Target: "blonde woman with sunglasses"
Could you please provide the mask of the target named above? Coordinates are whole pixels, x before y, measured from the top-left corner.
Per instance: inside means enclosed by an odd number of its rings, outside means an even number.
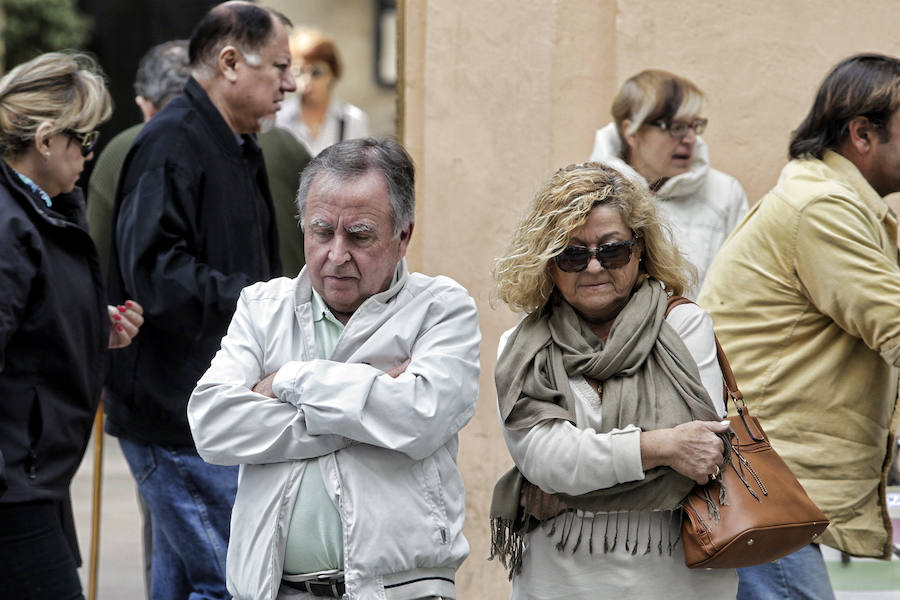
[[[562,168],[543,185],[526,217],[517,226],[506,254],[495,263],[498,297],[526,317],[503,338],[495,375],[503,433],[515,467],[496,483],[491,508],[493,553],[509,568],[513,599],[549,600],[559,598],[734,598],[738,586],[735,570],[688,570],[679,541],[681,502],[694,485],[718,476],[726,448],[722,383],[710,317],[695,304],[680,305],[666,315],[668,296],[682,294],[691,282],[694,271],[670,240],[650,195],[610,167],[594,162]]]
[[[708,148],[701,136],[708,124],[708,119],[702,116],[705,98],[701,90],[689,80],[662,70],[647,69],[626,80],[613,101],[612,110],[613,122],[597,132],[590,160],[602,162],[620,171],[640,187],[651,192],[665,220],[672,225],[676,242],[684,255],[699,270],[697,285],[687,290],[685,295],[694,298],[698,293],[712,259],[727,236],[748,210],[746,194],[737,179],[711,167]]]
[[[124,298],[119,306],[108,306],[96,249],[87,231],[84,201],[76,182],[98,139],[96,128],[111,115],[111,103],[102,73],[91,57],[72,53],[47,53],[13,69],[0,80],[0,318],[0,598],[64,600],[83,598],[77,570],[80,560],[68,487],[85,451],[103,380],[106,349],[128,346],[143,321],[141,306]]]

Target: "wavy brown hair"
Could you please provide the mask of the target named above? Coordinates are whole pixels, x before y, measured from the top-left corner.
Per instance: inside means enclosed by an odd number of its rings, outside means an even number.
[[[900,107],[900,59],[884,55],[871,53],[851,56],[836,65],[821,84],[811,109],[797,129],[793,132],[789,146],[789,157],[793,159],[812,157],[821,159],[827,149],[838,150],[849,135],[849,123],[855,117],[862,116],[868,119],[878,134],[880,142],[887,142],[890,138],[888,127],[891,117]]]
[[[599,162],[565,166],[549,178],[536,196],[530,210],[515,228],[505,255],[494,262],[493,274],[497,285],[496,296],[516,312],[531,313],[545,306],[554,288],[550,272],[551,262],[569,242],[574,232],[586,223],[592,209],[598,206],[609,206],[617,210],[626,224],[640,241],[642,259],[636,286],[649,277],[659,280],[670,293],[681,294],[696,281],[696,270],[682,255],[674,244],[668,227],[661,222],[656,206],[649,193],[642,191],[616,170]]]

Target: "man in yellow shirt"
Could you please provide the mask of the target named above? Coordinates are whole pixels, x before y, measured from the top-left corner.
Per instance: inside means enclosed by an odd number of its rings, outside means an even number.
[[[810,112],[791,137],[790,158],[775,187],[762,198],[724,244],[711,267],[698,301],[714,318],[716,332],[732,364],[740,386],[775,447],[815,501],[831,519],[831,525],[817,541],[857,556],[890,557],[891,533],[884,495],[886,472],[890,464],[900,358],[900,269],[897,246],[897,220],[882,198],[900,188],[900,59],[867,53],[843,60],[823,81]],[[754,598],[834,598],[818,544],[813,544],[776,562],[740,570],[739,600]]]

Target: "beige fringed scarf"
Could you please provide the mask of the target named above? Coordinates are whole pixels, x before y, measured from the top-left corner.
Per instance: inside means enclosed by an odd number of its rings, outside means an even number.
[[[567,302],[560,301],[530,315],[512,332],[496,367],[495,380],[503,425],[512,430],[527,429],[550,419],[564,419],[575,423],[575,400],[568,381],[571,376],[581,375],[603,382],[602,433],[633,424],[644,430],[667,428],[693,420],[720,420],[700,378],[697,365],[678,334],[665,322],[667,295],[658,281],[649,279],[639,285],[614,322],[606,342],[600,340]],[[593,491],[583,495],[546,494],[528,482],[515,466],[495,483],[491,507],[492,542],[491,557],[497,556],[510,570],[510,577],[521,568],[523,536],[541,521],[567,511],[613,512],[677,509],[694,485],[694,481],[665,466],[646,471],[644,479]],[[721,435],[728,451],[728,436]]]

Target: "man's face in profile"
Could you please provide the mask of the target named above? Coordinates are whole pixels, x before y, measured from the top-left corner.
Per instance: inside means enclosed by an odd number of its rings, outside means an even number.
[[[279,21],[273,18],[273,32],[268,42],[259,52],[259,65],[254,58],[249,59],[242,54],[235,67],[237,79],[231,94],[231,103],[232,119],[237,125],[238,133],[250,133],[258,131],[264,123],[273,122],[286,92],[296,91],[296,84],[290,70],[291,61],[287,28]]]

